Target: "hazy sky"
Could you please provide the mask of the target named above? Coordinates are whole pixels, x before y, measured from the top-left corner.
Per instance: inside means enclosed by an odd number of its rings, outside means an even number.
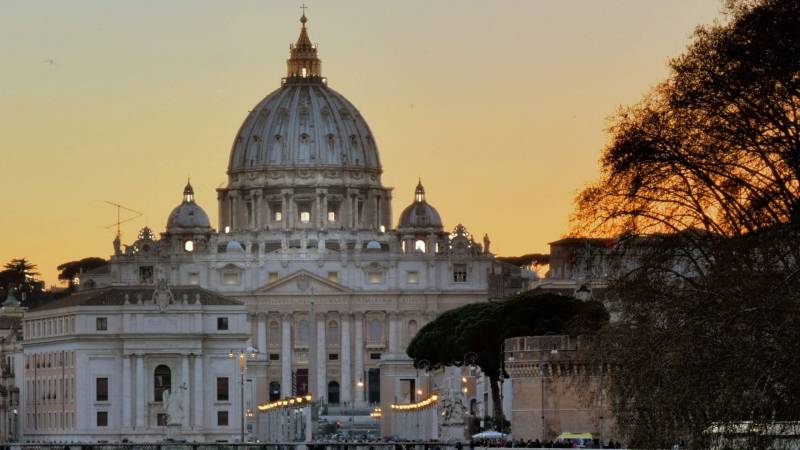
[[[721,18],[720,0],[450,1],[307,0],[310,38],[319,43],[324,77],[359,108],[376,136],[383,165],[385,185],[394,187],[394,218],[411,201],[417,177],[422,177],[430,203],[440,211],[448,229],[461,222],[477,237],[488,231],[495,253],[506,255],[547,250],[547,243],[566,233],[574,194],[597,176],[599,155],[608,138],[604,127],[617,106],[634,103],[667,73],[666,61],[684,50],[695,26]],[[70,1],[0,0],[0,264],[14,257],[26,257],[38,265],[48,284],[56,283],[56,264],[85,256],[110,256],[115,210],[103,201],[114,201],[143,212],[144,217],[123,226],[123,242],[130,243],[144,224],[161,233],[190,173],[198,201],[217,224],[216,188],[224,183],[230,144],[249,109],[281,83],[290,42],[298,38],[300,1],[235,0]]]

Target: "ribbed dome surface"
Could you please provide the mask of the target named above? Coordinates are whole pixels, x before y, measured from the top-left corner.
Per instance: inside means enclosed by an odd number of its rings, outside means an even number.
[[[441,218],[437,210],[427,203],[422,202],[411,204],[400,214],[398,229],[409,228],[442,228],[443,226]]]
[[[262,100],[246,118],[234,141],[229,162],[229,173],[298,167],[309,168],[351,168],[380,173],[381,169],[377,146],[366,122],[357,109],[340,94],[321,82],[288,82]]]

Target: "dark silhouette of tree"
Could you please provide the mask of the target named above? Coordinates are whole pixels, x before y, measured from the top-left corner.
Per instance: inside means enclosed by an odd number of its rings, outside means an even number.
[[[584,334],[596,332],[609,318],[602,304],[595,302],[582,302],[574,298],[551,294],[543,294],[531,291],[505,301],[470,304],[445,312],[420,329],[407,348],[407,353],[415,362],[415,366],[427,369],[433,369],[445,366],[461,366],[472,354],[472,361],[466,361],[479,367],[489,378],[494,409],[493,414],[503,424],[499,385],[503,360],[502,349],[504,340],[511,337],[557,333]],[[425,360],[429,365],[420,365]]]
[[[636,106],[622,109],[614,119],[610,131],[613,139],[602,157],[602,175],[600,181],[579,194],[576,218],[584,231],[593,230],[608,234],[631,231],[642,233],[678,231],[694,227],[727,236],[744,234],[780,223],[800,221],[800,138],[800,32],[800,3],[796,0],[767,0],[747,2],[729,2],[729,23],[699,28],[687,52],[670,63],[671,74]]]
[[[800,0],[754,0],[727,2],[728,21],[698,28],[686,53],[670,62],[671,73],[640,104],[620,110],[611,127],[611,142],[603,153],[601,179],[579,195],[574,220],[576,233],[621,236],[609,259],[617,265],[607,294],[619,319],[601,334],[590,354],[615,366],[608,380],[615,420],[633,447],[668,447],[680,441],[694,449],[711,445],[714,438],[723,438],[720,449],[734,441],[742,448],[768,448],[777,434],[777,423],[800,420],[800,364],[795,356],[800,336],[800,249],[796,244],[800,235]]]
[[[74,291],[74,281],[76,277],[80,272],[94,269],[109,264],[105,259],[97,257],[88,257],[80,260],[67,262],[56,267],[59,272],[58,279],[67,283],[70,291]]]
[[[36,278],[39,274],[36,270],[37,266],[31,263],[25,258],[13,259],[4,265],[4,270],[0,272],[0,287],[6,292],[12,289],[16,291],[27,300],[42,294],[44,287],[44,282]]]
[[[497,257],[498,260],[520,267],[533,265],[535,266],[549,264],[550,254],[531,253],[533,254],[525,254],[521,256],[517,256]]]

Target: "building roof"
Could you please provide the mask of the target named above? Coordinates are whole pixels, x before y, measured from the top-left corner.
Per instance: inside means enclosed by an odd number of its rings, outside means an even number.
[[[31,309],[30,312],[36,312],[78,306],[117,306],[125,304],[152,304],[156,288],[149,286],[133,286],[127,287],[115,286],[76,292],[71,295]],[[169,291],[172,295],[173,303],[179,303],[195,304],[198,300],[201,305],[243,305],[238,301],[227,298],[208,290],[195,286],[182,286],[178,287],[170,287]]]

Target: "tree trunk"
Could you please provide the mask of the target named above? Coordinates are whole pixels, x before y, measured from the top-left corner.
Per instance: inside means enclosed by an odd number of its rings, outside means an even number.
[[[503,414],[501,395],[499,383],[499,377],[495,374],[491,374],[489,377],[493,407],[493,416],[495,420],[497,431],[503,432],[504,419]]]

